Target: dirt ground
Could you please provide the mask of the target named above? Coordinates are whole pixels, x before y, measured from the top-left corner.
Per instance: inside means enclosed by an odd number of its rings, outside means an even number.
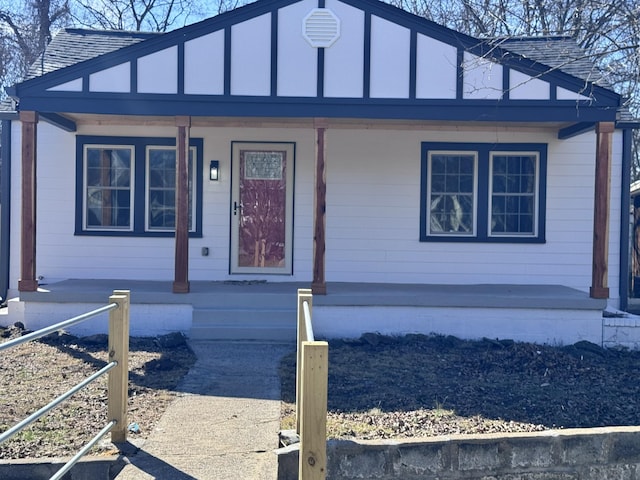
[[[354,437],[363,439],[542,430],[546,429],[640,424],[640,376],[640,351],[603,349],[587,341],[564,347],[543,346],[506,340],[464,341],[454,337],[414,335],[395,337],[367,334],[355,341],[331,341],[329,346],[328,433],[330,437]],[[295,355],[284,358],[281,366],[285,424],[289,429],[293,425],[292,404],[295,398]]]
[[[53,334],[38,341],[33,341],[0,353],[0,433],[5,431],[107,364],[107,335],[80,338],[65,334]],[[172,334],[163,337],[130,339],[129,409],[128,422],[132,426],[130,436],[146,438],[151,432],[167,406],[178,394],[176,386],[196,360],[181,334]],[[42,418],[0,445],[0,459],[37,458],[73,455],[107,424],[107,377],[103,376],[76,394]],[[13,327],[8,329],[0,328],[0,342],[20,336],[23,331]]]
[[[559,428],[640,424],[640,351],[604,349],[588,342],[562,347],[543,346],[506,340],[463,341],[454,337],[413,335],[396,338],[368,333],[356,341],[330,341],[329,351],[328,436],[366,439],[429,436],[448,434],[529,431]],[[56,335],[0,353],[0,432],[7,429],[106,364],[107,336],[83,337]],[[177,386],[196,359],[183,338],[179,334],[156,338],[132,338],[130,358],[129,418],[135,437],[147,438],[169,403],[178,395]],[[75,453],[106,424],[106,382],[104,378],[87,387],[13,439],[0,445],[0,459],[68,456]],[[295,356],[293,352],[283,359],[280,370],[283,402],[282,429],[292,428],[295,393]],[[0,329],[0,341],[23,334],[20,329]]]

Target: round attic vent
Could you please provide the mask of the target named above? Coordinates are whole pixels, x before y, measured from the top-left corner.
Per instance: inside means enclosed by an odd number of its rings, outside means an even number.
[[[331,46],[340,36],[340,21],[330,9],[322,8],[318,8],[312,10],[303,20],[303,35],[312,47],[319,48],[326,48]]]

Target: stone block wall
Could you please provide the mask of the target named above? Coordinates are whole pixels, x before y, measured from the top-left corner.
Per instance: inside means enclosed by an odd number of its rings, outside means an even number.
[[[396,441],[329,441],[327,447],[328,462],[327,480],[351,480],[359,479],[394,480],[434,479],[441,480],[465,479],[488,480],[640,480],[640,427],[612,427],[589,429],[560,430],[528,434],[482,435],[466,435]],[[297,480],[297,450],[294,446],[279,450],[279,480]]]

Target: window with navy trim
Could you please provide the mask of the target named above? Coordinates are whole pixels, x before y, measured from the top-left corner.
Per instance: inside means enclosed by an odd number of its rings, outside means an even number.
[[[77,136],[76,147],[76,235],[173,236],[175,231],[176,153],[175,138]],[[203,164],[203,139],[190,139],[188,167],[189,177],[189,231],[191,236],[201,236]]]
[[[546,179],[547,144],[481,144],[424,142],[422,146],[420,232],[420,241],[543,243],[545,239]]]

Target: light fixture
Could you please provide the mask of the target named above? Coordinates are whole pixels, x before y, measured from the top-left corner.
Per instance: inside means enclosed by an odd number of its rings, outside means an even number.
[[[211,181],[218,181],[219,179],[219,161],[217,160],[211,160],[210,163],[210,173],[209,177]]]

